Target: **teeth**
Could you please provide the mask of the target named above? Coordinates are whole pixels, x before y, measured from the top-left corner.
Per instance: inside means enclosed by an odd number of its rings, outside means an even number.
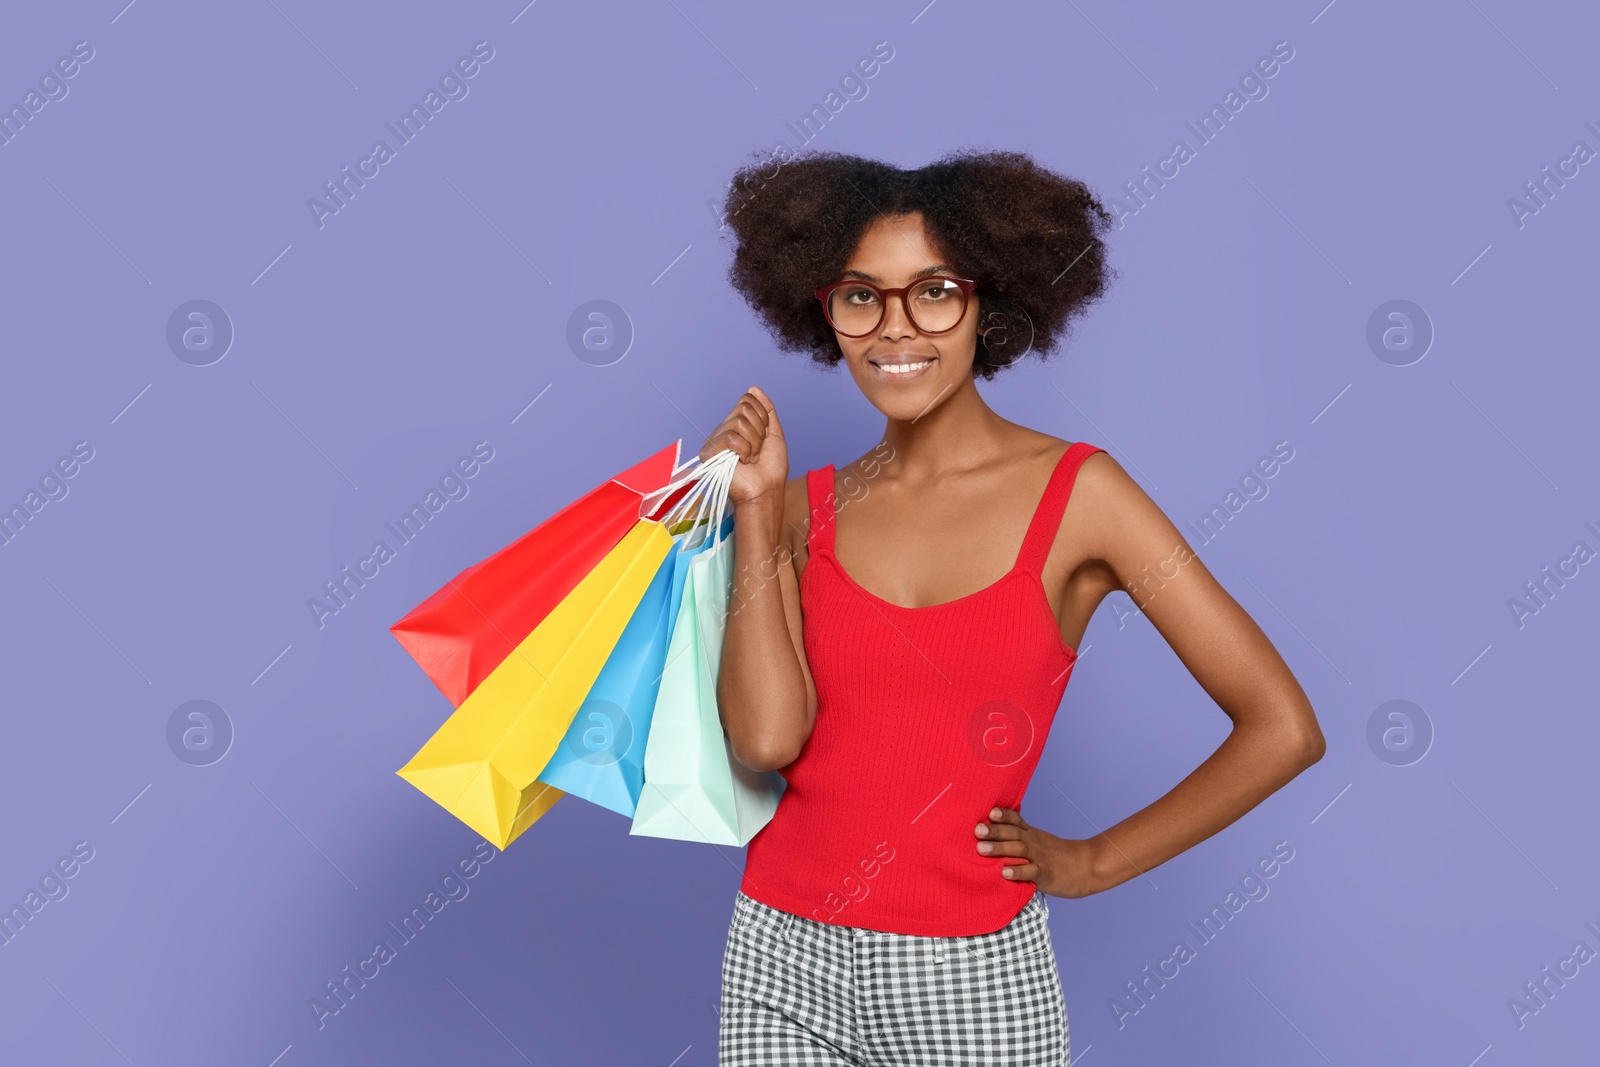
[[[880,365],[880,369],[889,374],[904,374],[921,368],[932,362],[931,360],[924,360],[919,362],[907,364],[886,364]]]

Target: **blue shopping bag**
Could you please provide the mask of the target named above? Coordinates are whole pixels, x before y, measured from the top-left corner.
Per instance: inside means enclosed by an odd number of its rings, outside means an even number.
[[[674,542],[550,760],[537,780],[632,818],[642,789],[644,752],[673,627],[678,614],[690,561],[714,542],[711,536],[685,546],[693,531],[675,535]],[[723,536],[730,534],[734,519],[729,515],[723,523]]]
[[[773,816],[787,782],[775,771],[753,772],[735,760],[721,720],[716,691],[733,582],[733,544],[726,534],[691,560],[659,687],[644,759],[644,785],[629,834],[744,847]],[[723,463],[706,476],[713,484],[712,524],[720,532],[734,467]]]

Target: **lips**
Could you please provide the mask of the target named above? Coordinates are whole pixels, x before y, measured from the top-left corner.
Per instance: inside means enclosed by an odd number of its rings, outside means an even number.
[[[937,361],[936,357],[924,357],[916,359],[902,359],[879,361],[867,361],[874,368],[875,376],[882,381],[900,382],[911,381],[926,375]]]

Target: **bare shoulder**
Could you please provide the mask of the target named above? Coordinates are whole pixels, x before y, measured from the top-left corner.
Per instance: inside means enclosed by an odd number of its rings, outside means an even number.
[[[1081,463],[1074,481],[1074,499],[1080,495],[1098,500],[1103,503],[1119,494],[1126,494],[1130,488],[1142,494],[1142,490],[1109,452],[1096,445],[1101,450],[1089,454]]]
[[[1066,551],[1067,556],[1082,555],[1086,549],[1091,556],[1126,523],[1140,500],[1149,501],[1142,489],[1106,450],[1091,452],[1080,464],[1074,476],[1065,514],[1057,532],[1057,543],[1073,542],[1073,548]],[[1077,442],[1027,428],[1019,428],[1017,451],[1028,455],[1026,475],[1019,471],[1017,478],[1033,480],[1042,477],[1033,467],[1043,468],[1047,478],[1062,458]],[[1081,442],[1099,449],[1095,441]]]
[[[1021,458],[1010,465],[1011,477],[1022,491],[1032,490],[1034,497],[1038,494],[1032,483],[1047,479],[1052,475],[1061,458],[1072,446],[1073,442],[1045,433],[1019,426],[1013,453]]]
[[[1069,519],[1062,524],[1081,534],[1084,546],[1101,559],[1116,546],[1155,539],[1166,541],[1181,538],[1173,524],[1126,469],[1105,450],[1091,453],[1080,465],[1068,504]]]

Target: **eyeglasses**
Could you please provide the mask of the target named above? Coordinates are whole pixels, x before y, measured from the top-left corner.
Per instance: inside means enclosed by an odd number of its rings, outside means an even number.
[[[952,330],[963,320],[970,293],[978,287],[978,281],[942,276],[934,276],[897,288],[882,288],[860,280],[844,280],[815,290],[814,295],[821,301],[828,324],[841,335],[852,338],[864,337],[874,332],[883,320],[889,297],[900,296],[908,318],[920,333],[939,334]]]

